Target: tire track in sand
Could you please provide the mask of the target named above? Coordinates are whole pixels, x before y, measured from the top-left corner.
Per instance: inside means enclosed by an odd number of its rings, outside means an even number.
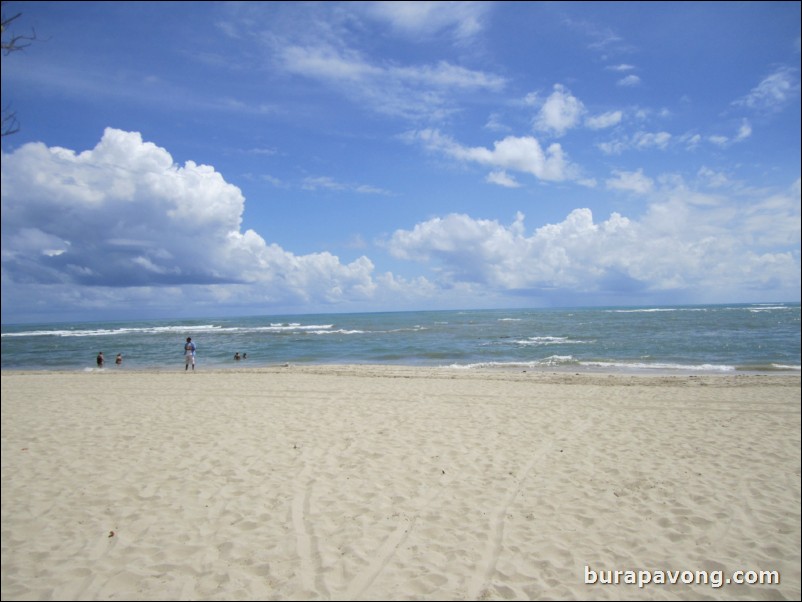
[[[294,495],[291,510],[291,518],[296,541],[296,549],[300,564],[300,573],[299,577],[302,587],[302,592],[310,599],[316,594],[324,598],[329,598],[328,591],[322,572],[320,551],[312,527],[312,522],[309,517],[311,492],[314,481],[310,474],[309,463],[304,459],[302,469],[294,481]]]
[[[490,581],[495,570],[501,551],[507,512],[510,507],[523,488],[530,474],[554,446],[555,441],[549,440],[538,448],[524,468],[515,478],[516,485],[510,489],[504,501],[498,508],[489,521],[488,530],[490,534],[481,558],[468,586],[467,599],[472,600],[484,599],[487,593],[487,586]],[[573,436],[577,437],[590,427],[590,423],[586,418],[581,427],[574,432]]]
[[[336,599],[345,600],[356,600],[361,599],[364,593],[381,573],[395,555],[396,551],[409,536],[416,524],[418,516],[441,494],[445,487],[452,479],[443,479],[426,495],[419,498],[419,502],[415,504],[416,510],[411,519],[406,516],[402,517],[402,522],[396,528],[385,540],[375,555],[371,563],[355,577],[351,580],[345,593]]]

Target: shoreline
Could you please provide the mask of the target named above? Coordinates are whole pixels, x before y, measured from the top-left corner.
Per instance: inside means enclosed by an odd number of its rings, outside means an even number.
[[[459,375],[524,374],[535,377],[549,375],[559,377],[582,376],[625,377],[686,378],[779,377],[802,379],[802,373],[795,369],[749,370],[714,370],[670,368],[639,368],[610,370],[600,367],[574,366],[568,367],[526,367],[518,365],[468,366],[450,365],[446,366],[372,363],[285,363],[242,365],[238,363],[230,365],[216,364],[204,366],[198,362],[195,372],[208,374],[293,372],[300,373],[334,373],[351,372],[363,370],[377,375],[384,371],[429,374],[437,373]],[[176,361],[174,366],[155,367],[151,366],[133,367],[129,365],[98,368],[89,366],[78,368],[1,368],[0,374],[35,374],[39,375],[54,374],[163,374],[185,372],[184,365]]]
[[[661,375],[444,369],[375,365],[295,365],[260,368],[144,371],[106,369],[96,372],[2,371],[2,599],[149,600],[249,599],[292,600],[586,599],[591,600],[799,599],[800,593],[800,375]],[[588,584],[585,571],[690,571],[729,578],[737,571],[777,571],[780,584]]]

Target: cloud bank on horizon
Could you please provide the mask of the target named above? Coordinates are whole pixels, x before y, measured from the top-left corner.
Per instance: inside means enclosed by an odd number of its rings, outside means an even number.
[[[3,58],[3,105],[13,102],[24,129],[2,140],[2,322],[479,307],[796,301],[800,299],[799,6],[791,4],[766,11],[761,5],[685,6],[678,11],[709,11],[697,26],[728,41],[724,50],[713,38],[690,49],[657,43],[679,25],[647,6],[606,5],[607,12],[628,11],[637,27],[621,31],[605,11],[581,11],[573,4],[439,3],[258,3],[205,6],[171,42],[155,43],[188,14],[180,5],[74,7],[62,15],[61,3],[29,3],[19,7],[39,30],[53,26],[53,38]],[[148,31],[155,44],[139,59],[126,53],[134,9],[166,24]],[[110,31],[100,49],[58,36],[58,18],[80,20],[87,31]],[[750,64],[724,73],[715,64],[730,64],[723,52],[749,54]],[[227,54],[216,55],[200,41],[209,30],[226,40]],[[758,38],[740,51],[732,47],[731,35],[745,28]],[[689,70],[675,73],[684,57]],[[209,86],[210,72],[221,80]]]

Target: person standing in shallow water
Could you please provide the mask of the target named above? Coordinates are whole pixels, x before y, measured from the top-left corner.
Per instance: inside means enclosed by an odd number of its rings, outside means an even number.
[[[191,337],[187,337],[186,342],[184,346],[185,366],[185,370],[188,370],[190,365],[192,366],[192,370],[195,371],[195,354],[196,346],[192,341]]]
[[[104,360],[103,351],[99,352],[96,359],[97,367],[99,368],[103,368],[104,364]]]

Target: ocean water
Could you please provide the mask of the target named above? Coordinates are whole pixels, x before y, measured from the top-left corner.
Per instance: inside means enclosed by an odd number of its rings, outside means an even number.
[[[450,367],[454,369],[496,368],[501,369],[663,373],[800,372],[800,305],[796,303],[686,306],[444,311],[297,315],[126,322],[6,325],[2,327],[2,369],[29,370],[96,370],[96,353],[104,351],[106,370],[183,370],[184,339],[191,336],[197,347],[197,369],[254,367],[290,364],[378,364]],[[123,353],[123,366],[113,365],[116,354]],[[234,361],[235,352],[248,354],[246,360]]]

